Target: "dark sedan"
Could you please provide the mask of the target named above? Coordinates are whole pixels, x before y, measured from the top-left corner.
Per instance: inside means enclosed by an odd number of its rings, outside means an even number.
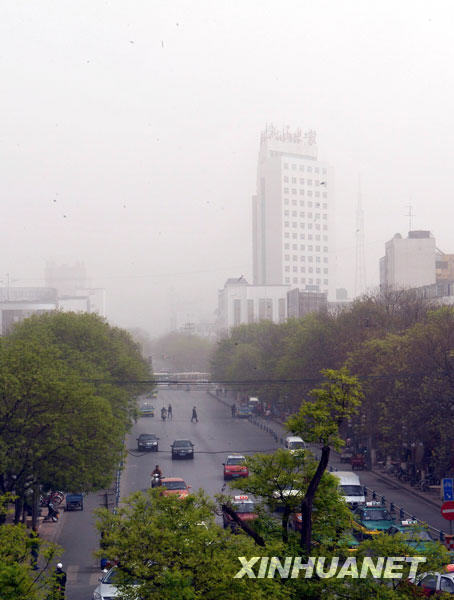
[[[144,433],[139,435],[137,439],[138,449],[140,451],[153,451],[158,452],[158,442],[159,438],[154,434],[146,434]]]
[[[179,458],[187,458],[194,459],[194,444],[189,440],[175,440],[171,446],[172,459]]]

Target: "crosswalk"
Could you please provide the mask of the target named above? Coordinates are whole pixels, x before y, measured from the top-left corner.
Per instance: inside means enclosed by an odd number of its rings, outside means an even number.
[[[83,584],[95,587],[98,583],[99,579],[103,574],[100,569],[93,570],[93,572],[87,573],[89,572],[80,569],[80,565],[68,565],[66,570],[67,578],[67,583],[68,587],[77,585],[82,583]]]

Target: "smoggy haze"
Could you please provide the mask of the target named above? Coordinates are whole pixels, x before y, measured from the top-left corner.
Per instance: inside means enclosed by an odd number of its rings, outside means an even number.
[[[244,275],[251,280],[251,196],[254,192],[260,132],[267,123],[317,130],[319,157],[335,167],[337,274],[335,286],[354,290],[355,214],[358,174],[362,182],[368,286],[378,284],[378,260],[384,251],[384,242],[397,232],[408,233],[408,203],[415,213],[413,228],[431,230],[440,249],[454,253],[453,223],[454,105],[452,24],[454,8],[451,2],[272,1],[216,2],[22,1],[3,2],[0,14],[0,108],[2,116],[0,139],[0,188],[2,199],[0,274],[9,273],[16,285],[43,285],[45,261],[52,258],[59,263],[84,261],[93,286],[106,287],[108,319],[123,326],[140,326],[156,334],[169,326],[169,289],[175,289],[179,310],[213,315],[218,291],[227,277]]]

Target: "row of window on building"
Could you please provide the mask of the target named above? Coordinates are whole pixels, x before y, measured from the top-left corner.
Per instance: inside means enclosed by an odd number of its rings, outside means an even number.
[[[317,179],[311,180],[313,179],[307,179],[301,178],[293,177],[291,178],[287,176],[284,176],[283,181],[284,179],[284,183],[290,183],[294,185],[305,185],[310,186],[314,185],[315,186],[326,185],[326,182],[321,181]]]
[[[307,212],[307,218],[311,218],[310,219],[314,218],[316,220],[320,220],[321,216],[325,221],[328,217],[327,213],[317,213]],[[306,214],[303,210],[299,212],[299,217],[302,218],[306,218]],[[298,217],[298,211],[294,210],[293,210],[291,216],[296,217]],[[290,216],[290,212],[289,210],[285,210],[284,212],[284,216]]]
[[[328,206],[327,203],[315,202],[311,201],[307,201],[307,208],[314,208],[319,210],[324,209],[322,210],[327,210]],[[299,201],[299,206],[304,208],[305,207],[305,203],[304,199]],[[298,205],[298,201],[296,199],[292,199],[292,205]],[[284,204],[288,205],[289,203],[290,205],[290,201],[287,197],[285,200],[284,198]]]
[[[321,197],[326,199],[327,197],[327,192],[322,192],[321,194],[317,191],[313,192],[312,190],[306,190],[300,187],[299,191],[299,195],[302,196],[306,195],[309,197],[314,197],[319,198]],[[298,190],[296,188],[292,188],[290,193],[290,188],[284,188],[283,191],[284,194],[289,194],[296,195],[298,194]]]
[[[321,252],[328,253],[328,246],[323,246],[323,248],[321,251],[321,246],[317,245],[314,247],[313,245],[309,245],[301,244],[299,248],[300,251],[317,252]],[[291,244],[287,243],[283,245],[285,250],[289,250],[290,249],[290,245]],[[298,244],[292,244],[292,250],[298,250]]]
[[[319,256],[313,257],[315,256],[307,256],[303,255],[299,258],[302,262],[306,262],[306,258],[307,258],[307,262],[314,262],[321,263],[322,261],[321,257]],[[292,257],[289,257],[291,256],[287,254],[283,256],[286,262],[290,262],[292,260],[296,262],[297,260],[298,262],[298,255],[292,255]],[[326,265],[328,262],[328,257],[324,256],[323,261]],[[315,262],[314,260],[315,257]]]
[[[291,283],[296,284],[300,283],[306,285],[314,285],[314,280],[313,278],[301,278],[295,277],[291,278],[286,276],[285,280],[285,284],[289,284]],[[318,279],[315,279],[315,284],[318,286],[322,285],[321,284],[321,279],[316,278]],[[328,281],[327,279],[323,279],[323,285],[327,286],[328,285]],[[327,289],[322,290],[327,292]]]
[[[291,166],[292,171],[293,170],[297,170],[298,166],[301,172],[307,172],[312,173],[310,172],[326,174],[327,173],[327,169],[326,168],[314,167],[310,165],[299,164],[299,165],[293,163]],[[284,169],[290,169],[290,165],[289,163],[284,163]]]
[[[320,241],[322,236],[324,242],[328,242],[328,236],[326,235],[321,236],[320,234],[308,234],[307,236],[307,240],[311,241],[315,239],[315,241]],[[298,239],[298,233],[294,233],[290,234],[287,230],[285,233],[284,231],[284,238],[287,238]],[[306,234],[302,233],[299,234],[299,239],[301,240],[305,240],[306,238]]]
[[[298,272],[298,267],[293,265],[292,270],[293,274]],[[289,273],[291,269],[289,265],[285,266],[285,272]],[[308,267],[307,270],[308,273],[313,273],[314,271],[313,267]],[[320,274],[322,273],[321,268],[317,267],[315,271],[315,273]],[[300,272],[302,273],[306,273],[306,267],[300,267]],[[328,275],[328,270],[329,269],[325,268],[323,270],[323,274]]]
[[[323,229],[325,231],[329,230],[327,224],[323,224],[323,228],[322,226],[318,223],[312,224],[314,223],[307,223],[307,227],[309,229],[314,229],[319,230]],[[304,222],[292,222],[291,227],[295,228],[299,226],[300,228],[304,228],[306,227],[306,223]],[[289,228],[290,226],[290,222],[286,221],[284,223],[284,228]]]

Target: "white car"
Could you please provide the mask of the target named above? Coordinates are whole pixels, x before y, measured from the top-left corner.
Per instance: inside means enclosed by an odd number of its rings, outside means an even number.
[[[100,578],[99,583],[93,593],[92,600],[112,600],[116,598],[119,593],[117,586],[119,582],[118,571],[116,567],[112,567],[111,569],[104,573],[103,577]],[[133,586],[135,584],[132,582]]]
[[[308,447],[302,438],[298,436],[286,436],[284,444],[285,448],[289,450],[292,454],[303,451]]]

